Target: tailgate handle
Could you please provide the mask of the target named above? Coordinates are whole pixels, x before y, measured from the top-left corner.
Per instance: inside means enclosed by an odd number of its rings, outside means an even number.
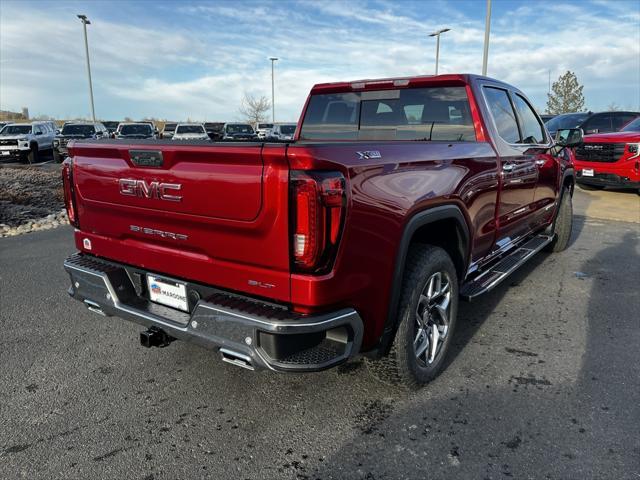
[[[163,166],[163,156],[161,151],[149,150],[129,150],[130,160],[137,166],[146,167],[150,167],[159,168]]]

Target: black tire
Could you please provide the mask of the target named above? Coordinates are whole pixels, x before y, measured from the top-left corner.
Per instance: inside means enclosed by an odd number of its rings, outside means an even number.
[[[578,185],[582,190],[589,191],[593,191],[602,190],[606,187],[599,185],[595,185],[580,183],[578,183]]]
[[[551,243],[545,247],[544,251],[555,253],[563,251],[568,247],[572,232],[573,218],[572,197],[569,190],[565,188],[562,193],[560,204],[552,229],[552,231],[554,238]]]
[[[445,366],[445,361],[455,329],[458,303],[458,283],[455,267],[449,255],[441,248],[429,245],[418,244],[411,247],[408,253],[398,312],[399,325],[389,355],[379,359],[365,359],[369,370],[379,381],[396,385],[400,384],[410,388],[417,388],[436,378]],[[430,280],[438,273],[448,282],[448,323],[443,341],[430,342],[434,338],[425,332],[423,337],[419,337],[422,328],[419,319],[420,308],[429,304],[421,294],[428,292]],[[427,339],[428,346],[424,359],[418,357],[417,352],[424,344],[420,339]],[[432,344],[436,344],[436,352],[431,362],[428,361]],[[433,319],[442,320],[435,308],[433,317],[429,314],[429,322]],[[434,296],[435,299],[445,298]],[[443,281],[441,286],[445,289]],[[416,347],[416,342],[421,343]]]
[[[30,151],[28,152],[26,157],[29,164],[34,164],[38,162],[38,158],[39,154],[37,145],[32,145]]]

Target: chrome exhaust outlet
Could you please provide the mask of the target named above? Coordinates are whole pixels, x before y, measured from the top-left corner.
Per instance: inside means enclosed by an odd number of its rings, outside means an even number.
[[[222,361],[239,367],[254,371],[255,369],[249,356],[232,351],[224,348],[220,348],[220,352],[222,357]]]
[[[92,301],[85,299],[83,303],[84,303],[88,310],[94,313],[98,314],[102,316],[106,316],[105,312],[102,309],[100,305]]]

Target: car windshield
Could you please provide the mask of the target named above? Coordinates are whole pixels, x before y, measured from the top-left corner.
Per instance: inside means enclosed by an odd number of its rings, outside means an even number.
[[[244,134],[250,134],[254,133],[253,129],[250,125],[246,124],[229,124],[231,125],[227,125],[226,129],[228,133],[233,134],[243,133]]]
[[[177,127],[176,132],[178,134],[183,134],[194,133],[201,134],[205,133],[203,126],[199,125],[181,125]]]
[[[165,124],[163,131],[166,132],[172,132],[176,130],[177,124],[167,123],[169,124]]]
[[[590,114],[584,113],[582,114],[576,114],[562,115],[555,117],[547,122],[545,124],[548,130],[552,132],[562,129],[576,128],[580,124],[589,117]]]
[[[6,125],[2,130],[2,135],[7,135],[26,134],[30,134],[32,129],[31,125]]]
[[[273,124],[269,123],[259,123],[257,127],[259,129],[269,129],[273,128]]]
[[[77,135],[90,136],[95,133],[95,127],[92,125],[65,125],[63,128],[61,133],[64,135]]]
[[[115,130],[119,124],[119,122],[115,121],[104,121],[106,122],[102,122],[105,127],[110,130]]]
[[[284,125],[280,127],[281,133],[287,135],[292,135],[294,134],[296,129],[296,125]]]
[[[151,126],[147,124],[133,124],[131,125],[123,125],[120,129],[120,134],[125,135],[151,135],[152,131]]]
[[[628,123],[628,124],[621,129],[621,131],[626,132],[640,132],[640,117],[637,117],[637,118]]]

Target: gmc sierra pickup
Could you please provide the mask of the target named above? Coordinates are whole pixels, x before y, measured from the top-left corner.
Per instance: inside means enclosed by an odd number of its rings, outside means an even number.
[[[469,300],[493,288],[540,250],[561,251],[567,247],[572,228],[573,155],[569,147],[580,144],[581,130],[564,130],[552,141],[524,93],[498,80],[472,75],[442,75],[323,84],[312,87],[292,143],[232,142],[179,142],[147,140],[80,140],[69,143],[70,158],[62,166],[66,205],[78,251],[63,263],[71,279],[69,294],[97,314],[121,317],[147,327],[140,335],[143,346],[165,346],[180,338],[217,351],[226,362],[249,369],[266,368],[277,371],[316,371],[335,366],[361,353],[374,374],[413,386],[428,382],[441,371],[454,334],[459,297]]]

